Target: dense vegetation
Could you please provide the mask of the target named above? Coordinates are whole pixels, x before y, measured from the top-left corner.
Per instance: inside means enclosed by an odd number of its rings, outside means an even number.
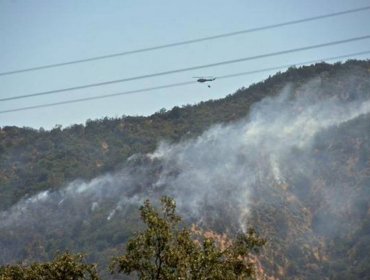
[[[146,226],[145,231],[136,234],[127,244],[126,254],[113,259],[111,263],[111,273],[135,274],[140,280],[199,280],[212,279],[216,280],[229,279],[253,279],[257,276],[255,257],[258,248],[266,242],[257,236],[251,228],[247,234],[239,234],[235,240],[215,234],[206,234],[194,228],[180,227],[181,217],[175,213],[176,205],[174,200],[168,197],[161,197],[162,210],[156,210],[148,199],[140,209],[141,217]],[[80,254],[73,255],[65,253],[56,257],[53,261],[42,263],[7,265],[0,268],[0,280],[84,280],[99,280],[95,265],[84,263],[84,257]]]
[[[59,125],[50,131],[13,127],[3,127],[0,131],[0,209],[6,210],[20,200],[46,190],[61,190],[70,182],[78,178],[88,180],[102,174],[119,172],[124,167],[126,172],[147,179],[135,183],[131,197],[158,179],[163,163],[148,160],[145,156],[131,157],[136,154],[143,154],[154,151],[159,141],[164,140],[173,143],[194,138],[216,123],[231,123],[246,116],[257,102],[266,97],[276,96],[287,83],[291,85],[291,89],[297,96],[303,93],[301,87],[310,81],[315,80],[323,95],[329,95],[336,99],[350,102],[360,96],[365,99],[370,96],[370,61],[349,61],[332,65],[324,63],[297,68],[290,68],[248,88],[243,88],[223,99],[204,102],[194,106],[176,107],[168,111],[163,110],[149,117],[125,117],[114,119],[90,120],[84,125],[76,125],[62,129]],[[260,185],[251,195],[252,199],[249,223],[268,241],[259,260],[267,273],[281,279],[366,279],[370,273],[370,160],[370,116],[367,114],[339,125],[328,128],[316,136],[310,155],[297,148],[291,151],[292,165],[311,160],[312,168],[297,175],[293,169],[283,182],[273,184],[268,188]],[[88,253],[87,260],[106,267],[111,256],[120,256],[125,244],[138,231],[143,230],[143,225],[139,224],[135,206],[131,206],[111,220],[107,218],[107,212],[116,201],[110,196],[98,210],[84,209],[79,203],[63,202],[79,213],[92,215],[89,221],[82,223],[68,216],[68,231],[57,227],[52,230],[42,223],[31,233],[19,226],[19,235],[0,229],[0,244],[25,244],[22,252],[13,252],[12,261],[24,260],[30,264],[34,259],[46,262],[54,257],[58,250]],[[206,224],[218,234],[230,231],[229,222],[233,219],[226,202],[220,214],[210,207],[203,212],[222,218],[225,223],[209,220]],[[110,272],[106,271],[101,274],[107,278]],[[334,197],[333,201],[322,199],[326,197]],[[173,176],[180,172],[174,167]],[[261,157],[266,156],[260,151]]]
[[[85,125],[75,125],[63,129],[58,125],[51,130],[12,127],[6,126],[0,129],[0,192],[1,202],[0,209],[5,209],[26,195],[31,195],[46,189],[56,189],[77,178],[89,179],[105,172],[115,170],[130,156],[137,153],[145,153],[153,151],[160,140],[175,141],[196,136],[215,123],[234,121],[247,115],[250,106],[267,96],[272,96],[278,93],[286,83],[293,82],[297,87],[318,75],[325,74],[328,79],[339,72],[345,73],[353,65],[360,67],[368,67],[366,62],[349,61],[344,65],[339,64],[331,65],[324,63],[298,68],[291,68],[286,72],[277,74],[260,83],[251,86],[247,89],[243,88],[223,99],[203,102],[195,106],[174,107],[172,110],[159,112],[149,117],[132,117],[126,116],[114,119],[106,118],[98,120],[88,120]]]
[[[95,265],[91,264],[86,264],[84,261],[84,256],[80,254],[72,255],[67,252],[56,257],[53,261],[42,263],[33,263],[29,265],[22,264],[12,265],[8,265],[0,268],[0,280],[42,280],[46,279],[51,280],[77,280],[81,279],[92,280],[98,280],[98,277]]]
[[[229,279],[254,279],[256,274],[255,263],[251,255],[266,242],[262,239],[258,238],[252,229],[246,234],[239,234],[235,240],[229,239],[225,236],[217,241],[217,235],[208,235],[194,229],[179,226],[181,219],[175,212],[175,201],[167,197],[162,197],[161,201],[162,207],[161,211],[156,211],[148,200],[140,209],[141,218],[148,228],[127,242],[126,254],[115,258],[112,264],[112,270],[129,274],[135,272],[139,279],[175,280],[180,279],[199,280],[212,279],[216,280]]]

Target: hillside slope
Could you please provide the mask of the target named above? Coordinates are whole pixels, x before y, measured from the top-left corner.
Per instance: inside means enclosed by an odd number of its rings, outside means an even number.
[[[158,113],[148,117],[129,117],[93,121],[63,129],[57,127],[50,131],[38,131],[25,128],[5,127],[0,130],[0,201],[3,210],[0,214],[0,263],[49,258],[58,250],[84,251],[89,253],[90,260],[106,263],[107,257],[117,254],[131,234],[138,228],[136,208],[146,198],[157,198],[164,194],[174,197],[178,203],[180,213],[185,217],[187,222],[231,235],[252,225],[268,242],[260,259],[266,273],[277,279],[366,279],[370,273],[370,73],[370,61],[350,61],[344,64],[329,65],[324,63],[300,68],[291,68],[247,89],[242,89],[224,99],[206,102],[193,106],[175,107],[171,111]]]
[[[288,81],[298,86],[319,75],[329,76],[333,74],[351,72],[353,67],[368,69],[368,63],[360,61],[350,61],[345,64],[328,65],[324,63],[298,68],[291,68],[286,72],[277,74],[260,83],[253,85],[247,89],[243,88],[223,99],[204,102],[194,106],[187,105],[180,108],[176,107],[166,112],[159,112],[149,117],[125,117],[114,119],[88,120],[85,125],[75,125],[63,129],[57,125],[50,132],[43,129],[20,128],[12,126],[5,126],[0,129],[0,192],[1,202],[0,209],[5,209],[25,195],[31,195],[46,189],[56,189],[77,178],[90,179],[108,171],[113,171],[129,157],[134,154],[152,152],[161,140],[172,141],[177,141],[183,138],[195,137],[212,125],[218,123],[227,123],[241,118],[247,115],[251,105],[267,96],[272,96],[278,93]]]

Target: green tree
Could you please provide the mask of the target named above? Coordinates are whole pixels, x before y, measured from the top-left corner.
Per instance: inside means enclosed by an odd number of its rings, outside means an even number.
[[[250,254],[255,252],[266,242],[259,238],[253,230],[238,236],[233,240],[224,237],[220,239],[218,234],[205,234],[201,231],[188,228],[180,225],[181,218],[175,212],[175,201],[165,196],[161,200],[161,210],[157,211],[147,199],[140,209],[141,218],[147,227],[145,231],[139,233],[127,243],[125,255],[113,259],[110,269],[112,273],[118,272],[128,274],[135,273],[140,280],[165,280],[192,279],[196,280],[211,279],[230,279],[253,279],[255,275],[254,264]]]
[[[64,253],[56,257],[53,261],[44,263],[34,263],[30,265],[24,265],[20,264],[14,265],[8,265],[0,268],[0,280],[78,280],[82,279],[91,280],[98,280],[98,278],[95,265],[91,264],[87,264],[83,262],[84,256],[80,254],[73,255],[68,253]]]

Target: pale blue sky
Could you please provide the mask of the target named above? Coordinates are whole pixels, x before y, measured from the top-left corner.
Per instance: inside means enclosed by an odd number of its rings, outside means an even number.
[[[256,0],[210,0],[196,1],[156,0],[114,0],[54,0],[0,0],[0,72],[85,58],[198,38],[346,10],[370,5],[370,0],[282,0],[278,1]],[[0,76],[0,98],[8,97],[104,81],[130,77],[234,59],[370,34],[370,10],[362,12],[269,30],[210,41],[63,67],[23,73],[7,76]],[[51,128],[58,124],[66,126],[76,123],[83,123],[88,119],[129,115],[149,115],[163,108],[170,109],[174,106],[180,106],[224,97],[240,88],[262,80],[277,71],[214,81],[211,89],[202,83],[192,85],[54,107],[0,114],[0,126],[10,125]],[[370,50],[370,40],[363,41],[234,64],[111,85],[31,98],[0,102],[0,111],[28,106],[157,86],[191,80],[193,76],[218,76],[339,55],[355,52]],[[357,58],[370,59],[369,54]]]

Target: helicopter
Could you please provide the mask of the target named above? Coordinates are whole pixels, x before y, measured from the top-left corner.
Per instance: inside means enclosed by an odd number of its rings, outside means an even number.
[[[202,83],[209,81],[213,81],[217,78],[213,77],[209,76],[211,77],[194,77],[192,78],[197,78],[197,82]]]
[[[216,78],[212,76],[209,76],[205,77],[192,77],[195,78],[197,79],[197,82],[201,83],[214,81]],[[210,88],[212,86],[208,85],[206,85]]]

